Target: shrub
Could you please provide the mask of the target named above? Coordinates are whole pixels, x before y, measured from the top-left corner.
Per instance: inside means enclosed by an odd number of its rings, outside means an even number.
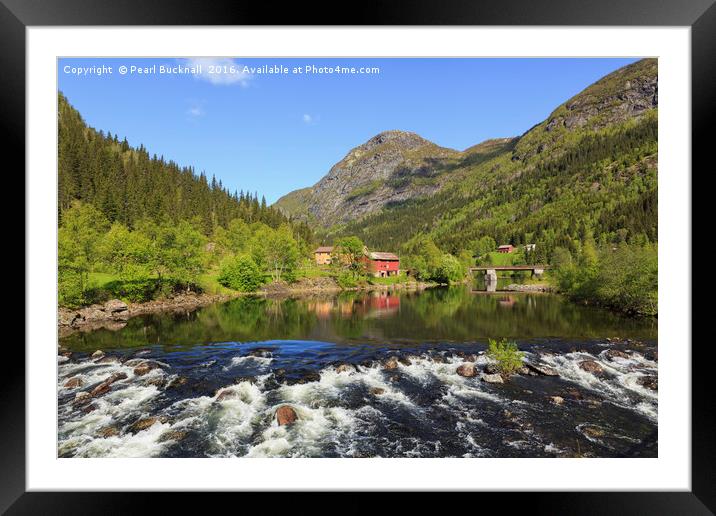
[[[352,288],[358,286],[358,279],[355,275],[350,272],[343,272],[337,276],[336,280],[339,286],[343,289]]]
[[[503,338],[500,342],[489,338],[487,355],[497,362],[497,367],[500,373],[506,376],[510,375],[517,371],[523,364],[524,353],[519,351],[516,343],[510,342]]]
[[[263,274],[252,258],[247,255],[240,255],[240,256],[228,259],[222,264],[219,275],[217,279],[220,284],[226,287],[243,292],[254,292],[263,282],[264,278]]]

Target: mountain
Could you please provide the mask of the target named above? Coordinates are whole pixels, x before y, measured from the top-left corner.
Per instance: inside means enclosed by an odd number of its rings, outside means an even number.
[[[292,192],[278,200],[276,206],[287,214],[308,219],[326,227],[345,222],[379,210],[387,204],[429,194],[439,189],[444,181],[444,176],[456,162],[461,152],[437,146],[414,133],[394,130],[380,133],[352,150],[339,162],[314,186]]]
[[[415,134],[396,131],[383,132],[352,151],[314,186],[290,193],[275,204],[283,212],[323,226],[327,241],[336,236],[355,234],[370,246],[396,250],[416,236],[427,236],[446,249],[456,252],[470,247],[478,239],[488,235],[501,243],[539,243],[543,253],[549,253],[557,246],[572,247],[587,237],[605,241],[657,240],[657,152],[658,72],[656,59],[643,59],[609,74],[556,108],[547,118],[519,137],[489,140],[461,152],[437,146]]]

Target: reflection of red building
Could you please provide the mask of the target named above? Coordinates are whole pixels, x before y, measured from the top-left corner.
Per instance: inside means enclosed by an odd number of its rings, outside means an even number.
[[[510,308],[516,303],[516,299],[514,297],[510,296],[506,296],[504,297],[503,297],[498,301],[500,305],[501,306],[505,307]]]
[[[400,306],[400,297],[398,293],[387,291],[389,292],[373,292],[368,299],[368,305],[373,315],[378,316],[388,315],[398,311]]]
[[[367,256],[367,262],[368,270],[374,277],[384,277],[398,275],[400,270],[400,261],[398,256],[392,253],[382,252],[370,252]]]

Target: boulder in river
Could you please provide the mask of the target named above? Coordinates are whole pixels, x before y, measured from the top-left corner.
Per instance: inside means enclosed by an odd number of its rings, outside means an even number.
[[[179,430],[171,430],[161,435],[157,442],[164,442],[172,440],[173,441],[180,441],[184,439],[188,434],[188,432]]]
[[[656,391],[658,390],[658,378],[653,375],[647,375],[639,378],[637,381],[638,384],[648,389]]]
[[[409,357],[401,357],[398,359],[401,364],[405,366],[410,366],[412,363]]]
[[[279,426],[289,425],[295,422],[298,418],[297,414],[291,406],[287,405],[281,405],[276,411],[275,415],[277,422]]]
[[[394,356],[393,356],[389,358],[383,363],[383,368],[386,370],[392,370],[397,369],[398,365],[398,361],[396,357]]]
[[[105,353],[101,350],[96,350],[93,354],[92,352],[91,358],[96,359],[100,359],[104,357]]]
[[[223,389],[219,391],[217,396],[216,401],[223,401],[229,399],[237,398],[239,393],[232,389]]]
[[[345,372],[348,373],[353,372],[355,369],[353,365],[345,363],[342,363],[335,368],[335,371],[340,374]]]
[[[384,394],[385,390],[386,389],[378,387],[374,387],[370,389],[371,394],[376,395],[376,396]]]
[[[499,374],[482,374],[481,379],[487,383],[500,384],[504,383],[504,381],[503,377]]]
[[[158,422],[163,423],[167,421],[166,417],[156,417],[155,416],[151,417],[143,418],[137,421],[129,427],[129,431],[134,434],[149,428]]]
[[[600,376],[604,374],[604,370],[600,364],[593,360],[585,360],[579,363],[579,367],[583,370],[597,376]]]
[[[109,425],[102,428],[98,430],[98,435],[103,438],[106,438],[115,436],[119,434],[117,427],[113,425]]]
[[[169,389],[177,388],[187,384],[189,380],[185,377],[181,376],[177,376],[177,377],[173,379],[167,384],[166,388]]]
[[[477,370],[474,365],[475,364],[469,363],[464,363],[457,367],[456,371],[458,375],[465,377],[475,377],[477,374]]]
[[[92,396],[89,392],[83,391],[75,394],[75,397],[73,403],[75,406],[84,404],[88,402],[92,397]]]
[[[145,361],[135,367],[133,371],[136,376],[142,376],[150,372],[150,371],[159,367],[155,362]]]
[[[72,388],[77,388],[82,386],[83,382],[81,378],[77,376],[76,376],[69,379],[64,383],[64,387],[69,389]]]
[[[615,358],[619,358],[626,359],[631,358],[629,354],[623,351],[615,349],[610,349],[604,352],[604,356],[610,360],[614,360]]]
[[[550,396],[549,398],[551,402],[552,403],[556,405],[562,405],[564,402],[564,398],[563,398],[559,396]]]
[[[554,369],[544,364],[540,363],[525,362],[525,366],[539,375],[546,376],[559,376],[558,372]]]

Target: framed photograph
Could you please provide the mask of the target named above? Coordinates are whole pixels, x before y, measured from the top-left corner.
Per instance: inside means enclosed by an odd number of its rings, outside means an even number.
[[[525,492],[513,504],[537,512],[711,514],[715,506],[712,401],[704,384],[710,362],[702,346],[692,345],[691,169],[706,156],[705,127],[713,109],[715,8],[710,0],[651,5],[637,1],[617,5],[559,2],[507,2],[498,9],[464,2],[418,3],[407,14],[388,4],[357,9],[355,20],[313,19],[307,11],[262,12],[255,6],[122,2],[4,2],[0,5],[3,113],[7,154],[24,155],[26,203],[26,349],[7,351],[26,367],[9,373],[3,406],[3,511],[22,513],[133,511],[137,502],[120,491],[406,491]]]

